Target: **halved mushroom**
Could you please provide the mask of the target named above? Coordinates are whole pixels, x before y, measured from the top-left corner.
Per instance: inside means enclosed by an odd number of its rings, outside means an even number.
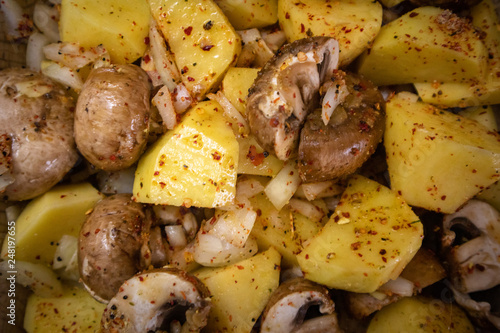
[[[500,283],[500,239],[500,213],[487,203],[477,200],[470,200],[465,206],[455,213],[445,216],[443,220],[443,228],[442,245],[452,284],[459,292],[469,293],[492,288]]]
[[[81,278],[86,288],[97,300],[105,302],[113,297],[118,291],[121,284],[141,270],[149,266],[150,252],[148,245],[149,231],[151,223],[142,204],[132,201],[131,194],[117,194],[106,198],[99,202],[88,216],[81,229],[79,237],[78,254],[80,273]]]
[[[73,136],[73,114],[75,103],[63,87],[39,73],[20,68],[8,68],[0,71],[0,134],[2,141],[0,152],[3,156],[10,156],[9,165],[2,164],[2,172],[0,179],[8,178],[8,181],[0,181],[3,185],[0,189],[5,200],[25,200],[30,199],[45,192],[60,181],[76,162],[78,157]]]
[[[119,332],[136,333],[164,331],[199,332],[207,323],[207,317],[211,307],[208,289],[197,279],[181,270],[164,268],[148,271],[137,275],[124,282],[117,293],[109,302],[101,320],[101,326],[102,332]]]
[[[286,160],[294,154],[298,143],[300,128],[306,117],[307,113],[319,104],[319,96],[318,92],[322,82],[333,74],[333,70],[338,67],[339,51],[338,42],[332,38],[324,37],[311,37],[313,38],[302,39],[286,45],[263,67],[249,92],[247,103],[247,113],[250,127],[252,131],[266,150],[275,153],[279,159]]]
[[[363,77],[338,70],[338,44],[335,39],[324,37],[315,37],[296,41],[283,47],[278,54],[263,67],[249,92],[247,103],[247,112],[249,124],[252,132],[267,151],[274,152],[279,159],[285,160],[298,155],[299,174],[304,182],[315,182],[343,177],[356,171],[374,152],[382,137],[385,123],[384,100],[382,95],[372,83]]]
[[[263,313],[262,317],[261,332],[286,333],[307,332],[311,333],[318,332],[341,332],[337,320],[334,303],[330,297],[328,289],[320,285],[306,279],[299,277],[285,281],[273,292]],[[319,311],[322,315],[309,319],[305,320],[308,309],[313,306],[319,306]]]

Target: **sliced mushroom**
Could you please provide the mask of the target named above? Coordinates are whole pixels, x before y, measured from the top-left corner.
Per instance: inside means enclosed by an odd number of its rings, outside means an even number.
[[[300,277],[288,280],[282,283],[272,294],[262,316],[261,332],[286,333],[307,332],[311,333],[318,332],[341,332],[336,318],[334,302],[330,298],[328,289],[320,285]],[[319,312],[324,315],[305,320],[308,309],[312,306],[319,306]]]
[[[61,86],[39,73],[19,68],[8,68],[0,71],[0,134],[2,138],[1,152],[5,156],[9,156],[8,165],[2,164],[3,168],[1,178],[8,178],[7,181],[3,180],[4,188],[3,198],[7,200],[25,200],[30,199],[45,192],[60,181],[76,162],[78,157],[73,136],[73,113],[75,105],[73,100]]]
[[[102,332],[140,333],[147,332],[170,331],[171,325],[176,325],[176,320],[181,322],[181,332],[199,332],[207,323],[207,317],[211,307],[208,289],[197,279],[180,270],[164,268],[141,273],[124,282],[117,293],[109,302],[101,320],[101,326]]]
[[[500,228],[500,215],[498,211],[487,203],[477,200],[470,200],[465,206],[455,213],[445,216],[443,220],[443,228],[442,245],[452,283],[457,290],[463,293],[469,293],[492,288],[500,283]]]
[[[104,199],[97,204],[82,226],[79,237],[78,252],[80,275],[85,286],[96,299],[104,302],[112,298],[118,291],[121,284],[126,280],[149,265],[147,258],[151,257],[149,249],[147,245],[149,236],[148,235],[151,223],[145,210],[141,204],[131,200],[131,194],[117,194]]]
[[[338,67],[339,49],[338,42],[332,38],[322,37],[314,37],[298,40],[283,47],[274,58],[267,62],[260,72],[249,92],[247,103],[247,113],[250,127],[265,149],[276,154],[279,159],[286,160],[294,155],[298,143],[300,128],[306,117],[307,113],[316,107],[319,102],[318,92],[322,82],[333,74],[333,70]]]

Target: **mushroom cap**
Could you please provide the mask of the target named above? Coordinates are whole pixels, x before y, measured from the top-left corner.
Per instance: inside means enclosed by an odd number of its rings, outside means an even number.
[[[286,160],[295,155],[299,137],[300,127],[309,111],[319,104],[319,88],[324,78],[331,75],[338,64],[338,43],[335,39],[327,37],[313,37],[305,39],[300,39],[284,46],[261,70],[249,91],[247,102],[247,115],[251,131],[266,150],[275,154],[280,160]]]
[[[161,330],[168,331],[170,320],[185,317],[185,322],[182,328],[182,332],[197,332],[207,324],[207,317],[211,307],[209,299],[210,294],[207,288],[196,278],[183,271],[172,268],[163,268],[143,272],[125,281],[117,293],[109,302],[103,314],[101,321],[102,332],[115,332],[140,333]],[[179,311],[184,311],[181,316]]]
[[[338,71],[337,75],[342,76],[349,93],[341,105],[337,106],[334,112],[344,114],[341,120],[334,121],[333,119],[325,125],[322,117],[322,113],[319,109],[309,114],[301,131],[298,153],[298,164],[300,176],[304,182],[314,182],[338,178],[351,174],[357,170],[375,151],[383,136],[385,125],[385,102],[381,93],[370,81],[357,74]]]
[[[11,184],[6,187],[2,197],[7,200],[25,200],[33,198],[45,192],[60,181],[76,162],[78,157],[73,137],[73,119],[75,103],[63,87],[39,73],[20,68],[8,68],[0,71],[0,135],[10,138],[11,161],[12,167],[10,171],[14,180]]]
[[[283,282],[272,294],[263,312],[262,317],[261,332],[286,333],[302,331],[302,328],[308,327],[316,329],[308,332],[340,332],[334,311],[335,307],[334,303],[330,298],[328,289],[323,286],[301,277],[297,277]],[[319,311],[328,317],[322,316],[304,321],[308,308],[314,305],[319,305]],[[309,323],[312,319],[313,323]]]
[[[147,244],[146,236],[150,228],[150,223],[142,204],[132,201],[131,194],[115,194],[98,202],[82,226],[79,237],[78,252],[80,275],[85,286],[98,301],[106,301],[112,298],[118,291],[121,284],[145,267],[142,255],[144,248]]]

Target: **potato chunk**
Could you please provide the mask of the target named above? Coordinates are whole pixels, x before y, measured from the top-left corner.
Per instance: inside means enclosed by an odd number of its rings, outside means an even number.
[[[370,293],[391,279],[397,278],[403,269],[410,261],[421,246],[423,235],[423,227],[418,218],[399,195],[376,182],[355,174],[350,180],[333,215],[323,229],[314,237],[308,241],[301,253],[297,255],[298,262],[304,273],[306,278],[329,287],[360,293]]]
[[[365,0],[342,0],[338,1],[306,0],[299,1],[291,0],[278,0],[278,14],[279,22],[286,35],[289,42],[299,39],[314,36],[329,36],[338,40],[340,48],[340,66],[344,66],[350,63],[368,47],[379,32],[382,22],[382,7],[377,1]]]
[[[471,9],[472,22],[474,26],[480,28],[484,36],[483,41],[487,48],[489,56],[487,60],[488,68],[486,77],[473,78],[465,83],[448,83],[444,82],[418,83],[414,85],[423,101],[429,103],[445,107],[461,107],[498,104],[500,103],[500,31],[498,27],[500,23],[496,13],[494,4],[489,0],[485,0],[480,3]]]
[[[469,79],[485,76],[488,55],[488,51],[474,28],[467,20],[457,17],[449,11],[433,7],[420,7],[385,25],[375,39],[371,48],[363,54],[360,60],[359,72],[378,85],[384,85],[427,82],[452,82],[459,83]]]
[[[410,93],[400,93],[388,101],[386,108],[387,119],[384,141],[392,189],[401,194],[409,204],[444,213],[452,213],[473,196],[499,179],[500,165],[500,136],[477,122],[439,109],[418,100],[418,96]]]
[[[419,297],[402,298],[397,302],[387,306],[375,315],[371,321],[366,333],[388,333],[411,332],[433,333],[434,332],[476,332],[464,311],[454,303],[446,303],[438,299],[431,299]]]
[[[217,88],[228,68],[235,64],[241,50],[241,40],[220,8],[211,0],[187,0],[183,1],[173,0],[150,0],[150,5],[152,14],[161,30],[175,58],[176,64],[181,72],[182,82],[197,100],[203,100],[206,93]]]
[[[27,302],[24,320],[24,328],[29,333],[60,332],[67,332],[90,333],[99,331],[101,317],[106,305],[98,302],[83,288],[75,287],[65,287],[62,297],[49,297],[47,298],[34,295],[30,296]]]
[[[238,166],[238,143],[230,124],[222,113],[222,108],[217,102],[207,101],[198,104],[187,112],[180,123],[172,130],[163,135],[140,159],[136,172],[133,189],[134,199],[139,202],[178,206],[217,207],[226,205],[233,202],[235,195],[236,178]]]
[[[278,0],[215,0],[215,2],[222,10],[235,29],[240,30],[265,27],[276,23],[278,19],[277,14]]]
[[[280,266],[280,255],[273,247],[268,250],[260,253],[250,258],[229,266],[218,268],[203,268],[192,273],[205,284],[212,295],[212,307],[205,330],[209,332],[234,332],[249,333],[264,309],[272,293],[279,286]]]
[[[145,37],[147,37],[150,17],[150,12],[147,2],[143,1],[111,0],[80,0],[76,1],[70,0],[63,0],[61,4],[61,14],[59,23],[61,38],[63,42],[77,42],[84,48],[94,47],[103,44],[114,63],[131,63],[143,55],[146,48]]]
[[[16,260],[26,261],[34,263],[45,264],[51,266],[57,246],[59,241],[63,235],[71,235],[77,237],[88,210],[92,209],[97,201],[105,197],[88,183],[57,186],[44,194],[32,200],[22,212],[16,221]],[[5,259],[8,253],[7,238],[3,245],[1,258]]]

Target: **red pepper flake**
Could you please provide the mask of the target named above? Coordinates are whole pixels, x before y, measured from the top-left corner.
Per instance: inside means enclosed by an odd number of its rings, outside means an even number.
[[[358,250],[359,250],[360,246],[361,248],[361,244],[360,242],[356,242],[354,243],[353,243],[350,245],[351,249],[355,251]]]
[[[184,33],[189,36],[192,32],[193,28],[194,27],[190,26],[184,29]]]
[[[237,265],[237,267],[239,270],[243,270],[244,268],[245,267],[241,265]]]
[[[287,12],[286,11],[285,17],[286,19],[290,19],[290,14]]]
[[[442,195],[444,196],[441,196],[441,200],[444,200],[442,201],[446,200],[446,195]]]
[[[66,197],[68,195],[61,195],[60,197],[61,199]]]
[[[381,249],[379,252],[379,254],[384,255],[387,253],[385,249]]]
[[[409,17],[412,18],[418,16],[419,14],[415,12],[413,12],[409,14]]]
[[[111,161],[115,161],[116,160],[116,156],[115,155],[111,155],[110,158]]]
[[[158,183],[160,184],[160,186],[162,189],[165,188],[166,184],[163,182]]]
[[[270,126],[273,127],[277,127],[279,126],[279,122],[278,118],[274,117],[270,119]]]
[[[304,33],[305,32],[305,28],[304,24],[301,23],[301,33]]]
[[[98,229],[95,229],[94,233],[97,234],[99,233],[101,229],[100,228],[96,228]]]
[[[265,156],[264,153],[257,153],[257,149],[256,149],[255,145],[251,145],[249,148],[248,154],[246,156],[252,163],[254,166],[258,166],[262,164],[264,160]]]
[[[359,123],[359,128],[361,132],[369,132],[371,128],[365,121],[361,120]]]
[[[144,61],[147,65],[151,60],[151,59],[149,55],[147,53],[143,58]]]
[[[139,276],[139,279],[142,283],[144,280],[145,279],[141,276]]]
[[[186,78],[189,79],[187,80],[191,82],[195,81],[195,79],[191,77]]]
[[[210,51],[212,47],[213,49],[214,45],[204,45],[203,47],[202,45],[202,50],[205,51]]]
[[[220,153],[216,151],[217,152],[212,153],[212,155],[213,159],[218,161],[219,159],[220,161],[221,157]]]
[[[90,232],[87,232],[83,234],[85,236],[83,237],[88,237],[90,234]]]
[[[147,45],[151,44],[150,43],[150,39],[147,35],[144,39],[144,43]]]
[[[307,253],[305,256],[305,259],[309,259],[309,255]]]
[[[160,175],[159,174],[159,171],[155,171],[154,174],[156,176]]]

